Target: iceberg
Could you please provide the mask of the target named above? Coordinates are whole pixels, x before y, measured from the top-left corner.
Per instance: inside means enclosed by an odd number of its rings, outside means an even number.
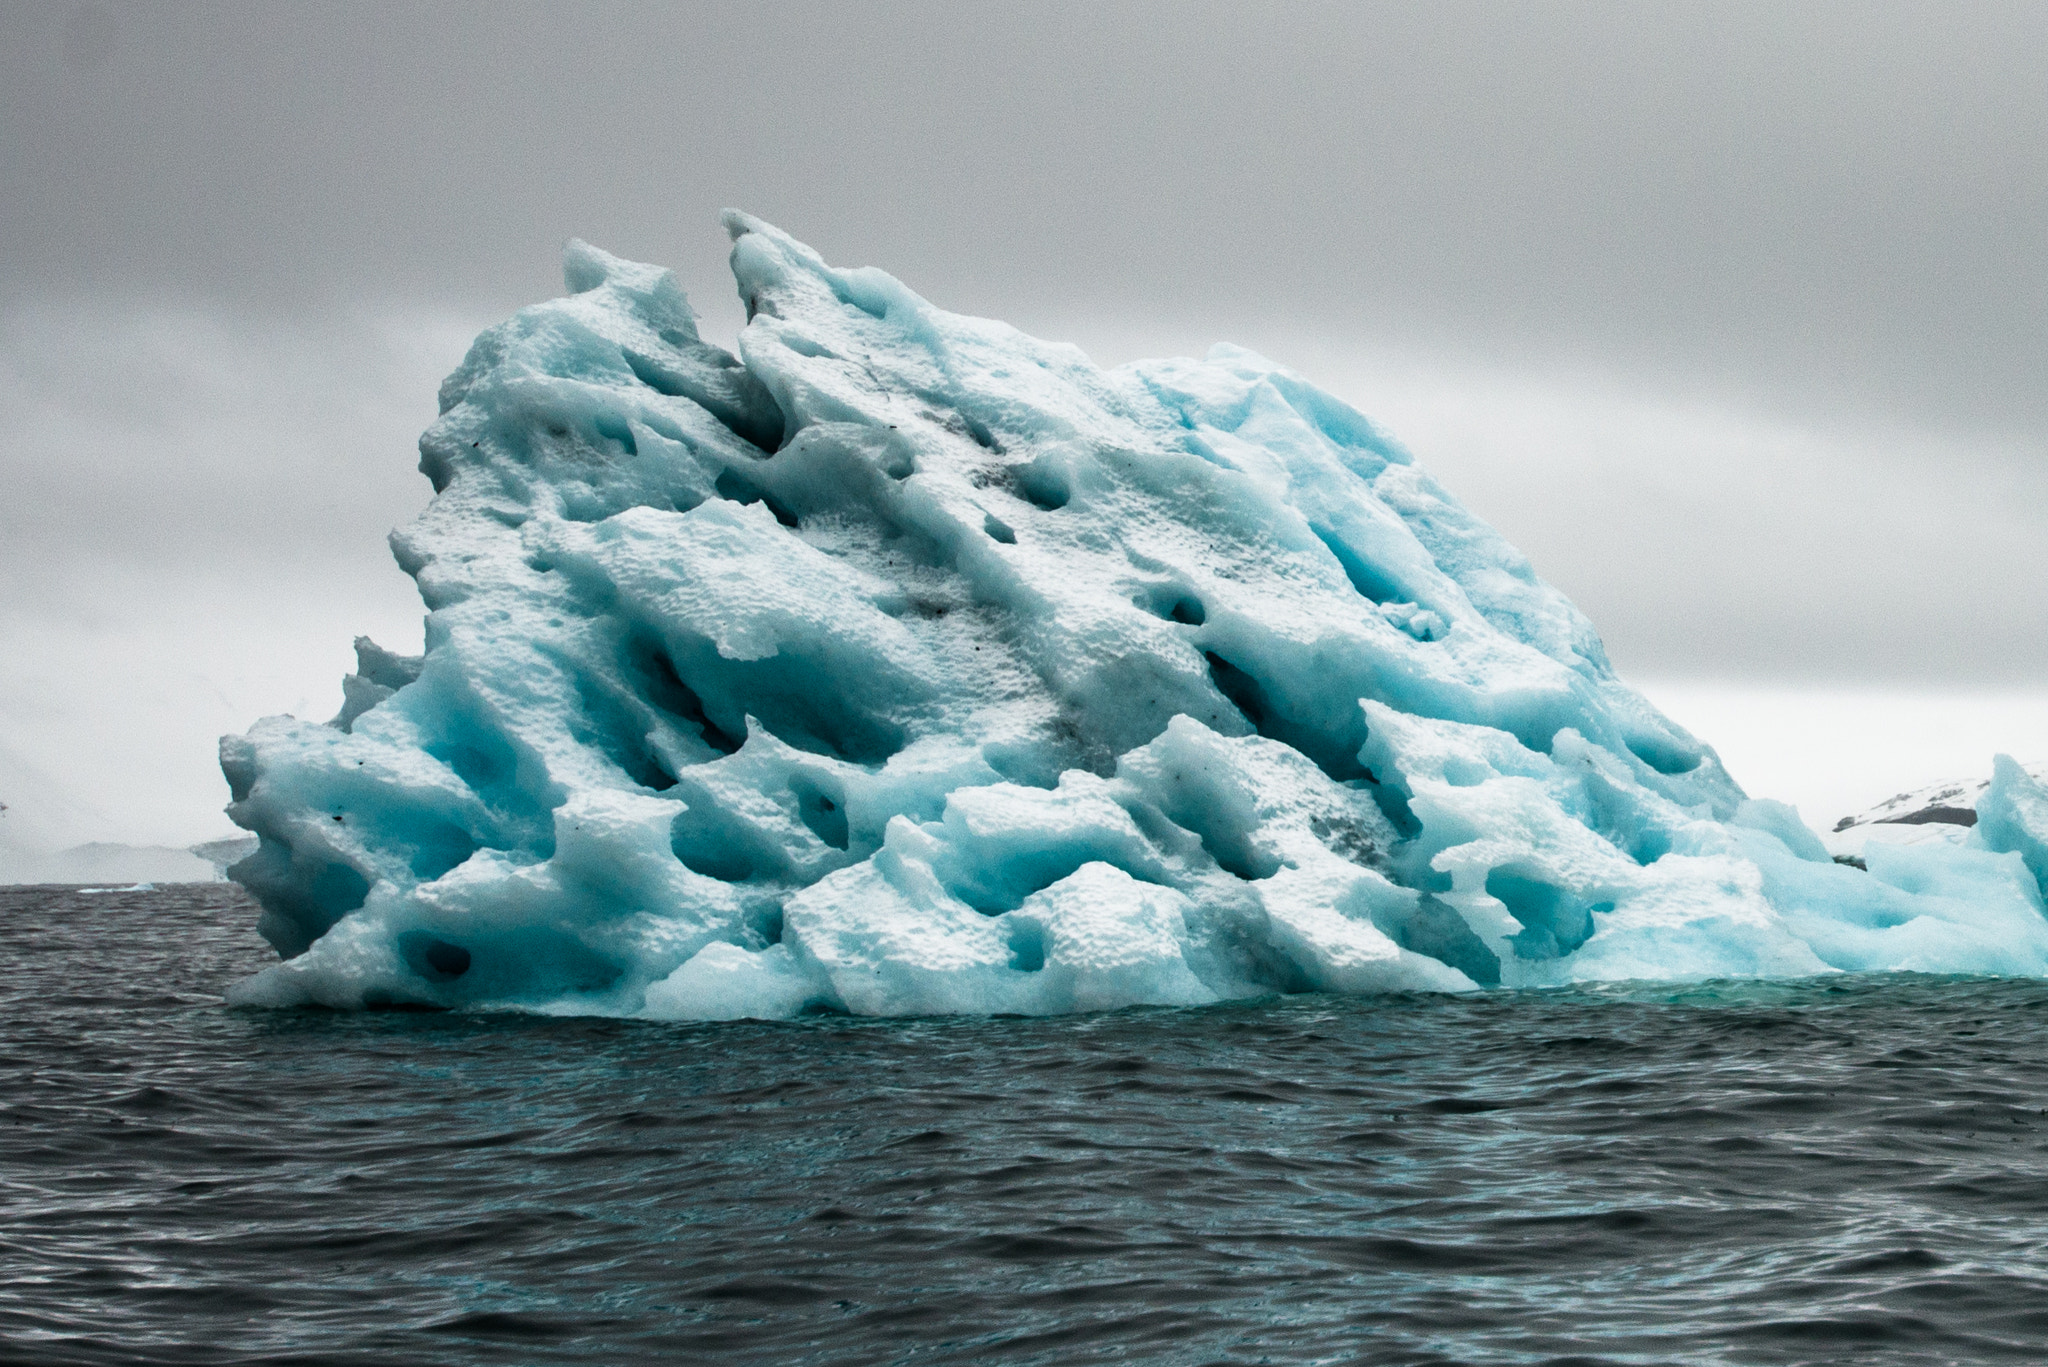
[[[436,497],[391,543],[427,607],[424,655],[405,658],[361,639],[340,714],[327,725],[273,716],[221,744],[232,819],[260,842],[230,873],[257,898],[279,962],[236,988],[248,1005],[485,1007],[689,1019],[1083,1011],[1310,991],[1354,993],[1867,970],[2048,974],[2048,793],[2003,761],[1967,840],[1934,848],[1870,846],[1865,868],[1838,863],[1789,806],[1749,799],[1712,752],[1617,678],[1588,619],[1365,417],[1293,372],[1240,348],[1103,370],[1076,349],[937,308],[879,269],[840,269],[765,222],[726,215],[745,318],[734,355],[706,343],[672,274],[570,243],[565,295],[484,332],[444,386],[419,464]]]

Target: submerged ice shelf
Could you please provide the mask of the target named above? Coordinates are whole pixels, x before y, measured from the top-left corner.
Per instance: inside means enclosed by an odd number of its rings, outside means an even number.
[[[436,498],[391,544],[429,608],[424,657],[398,657],[365,640],[332,724],[273,717],[221,745],[233,819],[262,841],[231,873],[263,903],[262,932],[286,958],[236,990],[250,1004],[499,1006],[681,1018],[1068,1011],[1302,990],[1349,992],[1878,969],[2048,974],[2048,791],[2003,762],[1967,839],[1934,847],[1870,847],[1865,870],[1838,864],[1789,807],[1747,799],[1711,752],[1617,679],[1588,620],[1362,416],[1293,373],[1239,349],[1102,371],[1077,350],[937,309],[879,270],[838,270],[771,226],[729,214],[733,267],[748,316],[736,357],[705,343],[671,274],[571,244],[565,296],[486,331],[441,390],[441,416],[420,443]]]

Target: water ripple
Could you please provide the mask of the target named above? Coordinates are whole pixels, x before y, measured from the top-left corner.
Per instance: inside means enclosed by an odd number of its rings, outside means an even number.
[[[61,890],[0,891],[0,1188],[0,1363],[1251,1363],[2038,1363],[2048,1331],[2048,984],[1908,977],[1365,1000],[1313,997],[1057,1020],[850,1021],[684,1026],[519,1017],[237,1012],[220,1005],[223,986],[264,961],[248,907],[227,887],[84,897]]]

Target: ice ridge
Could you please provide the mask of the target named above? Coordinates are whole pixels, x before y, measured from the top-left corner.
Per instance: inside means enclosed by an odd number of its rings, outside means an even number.
[[[837,269],[772,226],[729,213],[733,269],[747,316],[735,356],[705,342],[671,273],[570,244],[564,296],[485,331],[445,385],[420,458],[436,497],[391,546],[428,608],[425,655],[403,658],[364,640],[331,724],[272,717],[221,744],[232,818],[261,842],[231,873],[262,902],[261,930],[284,960],[236,988],[243,1004],[480,1006],[677,1018],[1073,1011],[1305,991],[1355,992],[1874,969],[2048,973],[2041,894],[2048,801],[2022,770],[2002,767],[1967,843],[1871,851],[1867,870],[1837,865],[1789,807],[1748,800],[1711,752],[1617,678],[1586,618],[1363,416],[1292,372],[1239,348],[1103,371],[1076,349],[936,308],[878,269]]]

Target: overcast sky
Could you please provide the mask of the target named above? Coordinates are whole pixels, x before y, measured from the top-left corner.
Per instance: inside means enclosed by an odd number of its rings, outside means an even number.
[[[1987,728],[2048,759],[2048,33],[2048,5],[1030,5],[82,5],[0,2],[0,691],[0,844],[202,837],[223,829],[210,738],[271,711],[331,714],[356,630],[417,648],[418,604],[381,541],[425,501],[411,446],[473,331],[559,288],[559,244],[570,235],[676,268],[716,338],[739,325],[715,213],[730,204],[772,219],[840,263],[882,265],[938,304],[1080,343],[1104,363],[1235,340],[1294,366],[1376,416],[1594,616],[1621,668],[1725,753],[1752,791],[1804,798],[1816,823],[1950,763],[1988,771]],[[1909,732],[1926,753],[1883,754]]]

